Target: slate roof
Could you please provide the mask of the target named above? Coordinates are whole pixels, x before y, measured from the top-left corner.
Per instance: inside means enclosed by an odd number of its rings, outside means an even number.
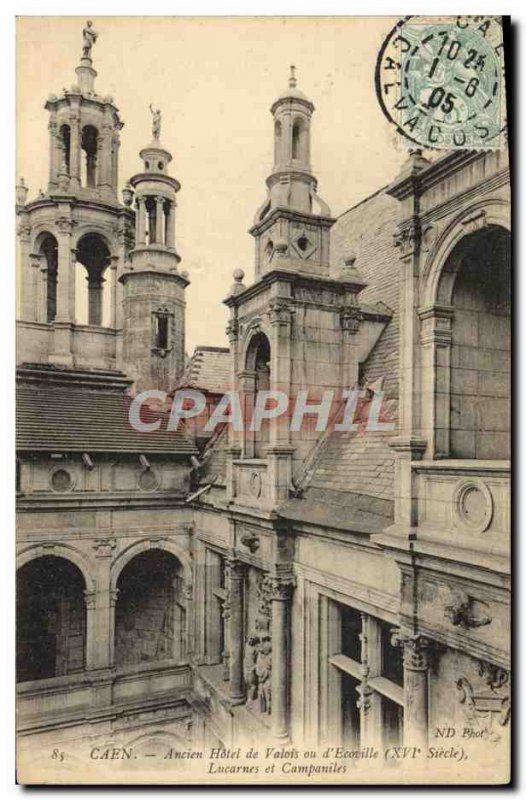
[[[393,236],[398,221],[399,202],[382,189],[342,214],[337,220],[331,231],[331,274],[336,278],[346,257],[355,256],[355,266],[368,285],[359,295],[360,304],[384,304],[393,311],[393,316],[363,367],[364,382],[371,383],[383,377],[386,396],[396,397],[398,392],[399,346],[399,302],[400,268],[399,255],[394,246]]]
[[[380,530],[392,521],[394,512],[394,453],[388,444],[396,429],[391,433],[369,432],[363,422],[357,432],[328,431],[318,442],[298,482],[302,498],[290,503],[283,510],[287,515],[292,514],[328,521],[337,526],[347,521],[349,528],[371,533]],[[375,385],[383,390],[388,420],[397,422],[399,353],[399,298],[400,272],[399,255],[394,246],[393,236],[398,221],[399,203],[382,189],[340,216],[331,231],[331,273],[336,277],[344,260],[352,255],[356,267],[368,285],[359,295],[360,304],[385,304],[394,314],[362,367],[362,385]],[[368,417],[363,403],[363,421]]]
[[[141,419],[145,422],[161,419],[161,425],[158,431],[148,433],[138,431],[131,425],[128,415],[131,399],[123,390],[129,385],[121,373],[88,372],[41,369],[34,367],[19,370],[16,401],[16,437],[18,450],[32,452],[88,452],[182,455],[196,454],[198,449],[184,430],[167,431],[168,414],[142,409]]]
[[[229,348],[197,345],[183,376],[180,382],[181,386],[203,390],[215,394],[222,394],[230,389],[231,377],[230,349]]]

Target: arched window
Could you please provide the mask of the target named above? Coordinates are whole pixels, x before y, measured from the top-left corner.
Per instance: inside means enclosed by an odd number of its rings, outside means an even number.
[[[454,256],[460,257],[460,266],[455,277],[451,299],[453,309],[451,356],[450,428],[450,454],[452,458],[479,459],[504,459],[510,457],[510,340],[511,334],[510,311],[510,268],[509,235],[504,229],[493,227],[468,236],[457,246],[461,249]]]
[[[69,125],[63,124],[60,128],[60,141],[63,157],[63,164],[65,165],[67,174],[70,175],[71,149],[71,133]]]
[[[258,392],[271,389],[271,376],[270,363],[271,353],[269,340],[265,334],[261,332],[254,335],[247,350],[246,363],[246,370],[253,375],[253,391],[247,394],[252,395],[247,398],[248,405],[246,418],[250,417]],[[264,458],[266,454],[270,438],[270,420],[262,420],[259,431],[246,431],[245,446],[245,457]]]
[[[83,671],[85,667],[86,620],[85,581],[79,569],[66,559],[54,556],[44,556],[30,561],[17,571],[17,678],[18,682],[49,678]]]
[[[46,321],[51,322],[56,318],[57,303],[58,245],[56,238],[51,233],[45,233],[41,239],[38,251],[40,255],[44,258],[46,270],[45,275],[46,311]]]
[[[146,243],[151,244],[156,243],[156,234],[157,212],[157,204],[155,198],[151,196],[147,196],[145,202],[145,206],[147,226],[145,233]]]
[[[274,131],[275,135],[274,142],[274,162],[276,165],[282,162],[282,154],[281,150],[282,144],[282,126],[280,121],[275,121]]]
[[[186,612],[185,587],[182,567],[177,558],[170,553],[159,549],[153,549],[135,556],[123,569],[117,581],[118,593],[115,614],[115,660],[117,666],[173,659],[177,661],[186,658]]]
[[[434,431],[435,450],[439,457],[466,459],[509,459],[510,403],[510,259],[508,230],[497,226],[488,226],[480,231],[464,236],[452,250],[441,271],[436,298],[436,325],[444,313],[451,322],[451,340],[437,339],[432,365],[436,373],[433,381]]]
[[[83,186],[90,188],[95,188],[97,184],[97,161],[98,131],[94,126],[88,125],[82,129],[81,146],[84,155],[81,166],[82,172],[81,181]]]
[[[302,119],[296,119],[293,124],[292,133],[292,159],[298,160],[302,158],[304,154],[303,151],[303,133],[304,125]]]
[[[111,287],[105,277],[106,270],[110,262],[110,251],[104,239],[98,233],[90,233],[83,236],[79,241],[77,247],[76,282],[76,317],[79,324],[102,325],[109,326],[111,318]]]

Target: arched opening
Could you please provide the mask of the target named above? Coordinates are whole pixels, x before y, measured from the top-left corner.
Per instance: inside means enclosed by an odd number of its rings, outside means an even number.
[[[451,302],[453,308],[452,329],[450,391],[450,454],[452,458],[475,459],[505,459],[510,457],[510,341],[511,337],[510,304],[510,237],[505,229],[495,226],[489,227],[465,237],[452,252],[446,264],[442,280],[443,286],[450,282]]]
[[[78,324],[84,324],[108,326],[111,322],[111,288],[110,283],[112,278],[110,270],[110,282],[105,277],[106,272],[111,260],[109,249],[104,239],[97,233],[84,234],[79,241],[77,246],[76,267],[76,316]]]
[[[260,332],[253,336],[247,351],[246,362],[246,370],[253,374],[253,393],[252,398],[247,398],[250,406],[250,417],[258,392],[270,390],[271,383],[271,376],[270,363],[271,353],[269,340],[264,333]],[[249,457],[262,458],[266,456],[268,446],[270,438],[270,420],[263,419],[258,430],[254,431],[248,431],[245,446],[246,451],[245,455]]]
[[[156,243],[157,208],[157,204],[154,197],[148,196],[145,201],[145,206],[147,226],[145,233],[145,239],[147,244],[151,244]]]
[[[51,233],[45,233],[41,239],[38,252],[43,258],[45,263],[44,281],[45,301],[46,308],[45,312],[47,323],[52,321],[56,318],[57,304],[57,287],[58,265],[58,244],[56,239]]]
[[[281,163],[282,133],[282,126],[280,121],[276,121],[274,128],[274,162],[277,166],[277,164]]]
[[[303,119],[296,119],[293,124],[292,131],[292,159],[296,160],[305,159],[305,125]]]
[[[60,128],[59,132],[60,136],[60,143],[62,151],[63,165],[64,163],[68,176],[70,173],[71,151],[71,131],[69,125],[63,124]]]
[[[81,146],[83,153],[81,168],[81,180],[82,186],[90,188],[95,188],[97,184],[97,161],[98,131],[94,126],[88,125],[82,129]]]
[[[85,667],[86,622],[85,581],[78,567],[64,558],[53,556],[41,556],[24,565],[17,571],[17,619],[16,634],[17,682],[28,681],[60,676],[83,671]]]
[[[186,605],[184,592],[185,588],[182,565],[174,555],[159,549],[151,549],[132,558],[120,573],[117,584],[118,593],[115,614],[115,663],[120,666],[171,659],[178,661],[186,657]]]

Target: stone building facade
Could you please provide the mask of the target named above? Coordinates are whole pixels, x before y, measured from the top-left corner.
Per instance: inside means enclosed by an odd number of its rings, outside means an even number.
[[[50,114],[50,179],[47,194],[28,203],[23,183],[17,188],[23,307],[18,325],[18,688],[20,748],[87,741],[143,749],[225,747],[241,742],[340,744],[354,748],[403,744],[426,748],[440,729],[470,727],[477,732],[477,747],[507,752],[510,684],[509,612],[510,192],[507,152],[456,151],[431,160],[414,150],[393,182],[335,219],[319,196],[309,157],[313,103],[298,89],[295,75],[272,106],[274,158],[266,199],[254,219],[255,279],[246,286],[240,269],[228,294],[230,350],[201,347],[184,374],[185,273],[180,271],[173,229],[178,182],[167,174],[171,154],[160,144],[157,126],[152,143],[142,150],[143,167],[117,199],[119,115],[112,98],[96,95],[90,50],[77,67],[78,84],[45,104]],[[151,412],[164,422],[154,434],[138,433],[128,423],[129,396],[145,387],[169,391],[181,385],[197,385],[218,400],[218,376],[241,394],[247,416],[261,391],[283,391],[308,412],[296,431],[286,413],[255,431],[226,428],[210,439],[168,429],[163,410]],[[74,272],[81,263],[88,274],[89,324],[77,325]],[[348,388],[360,389],[352,429],[341,429]],[[110,325],[101,326],[102,281],[110,282]],[[333,392],[329,410],[320,406],[325,391]]]

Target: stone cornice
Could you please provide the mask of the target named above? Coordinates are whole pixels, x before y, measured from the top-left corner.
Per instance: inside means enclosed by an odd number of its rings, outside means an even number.
[[[253,284],[235,295],[228,296],[223,302],[229,307],[237,307],[264,291],[275,282],[281,281],[296,285],[332,291],[342,295],[347,293],[356,294],[357,290],[363,288],[363,284],[357,284],[351,281],[341,280],[329,277],[288,270],[276,269],[265,273]],[[390,319],[392,315],[386,314],[386,319]],[[379,313],[373,312],[373,316],[378,317]],[[290,302],[294,298],[286,298]],[[363,310],[364,315],[367,315],[367,311]]]
[[[135,278],[141,276],[148,276],[161,277],[170,281],[177,283],[185,289],[190,283],[190,281],[177,272],[169,272],[160,270],[144,269],[138,269],[136,270],[128,271],[122,274],[118,279],[123,285],[131,278]]]
[[[413,193],[421,195],[439,182],[443,181],[463,167],[488,155],[485,151],[462,150],[449,152],[439,158],[417,173],[411,173],[406,176],[402,176],[394,180],[386,189],[386,193],[401,201]]]
[[[321,215],[311,214],[295,210],[285,207],[277,206],[260,222],[250,228],[249,231],[253,236],[259,235],[269,228],[277,219],[286,219],[300,223],[310,225],[314,224],[322,227],[329,228],[336,222],[336,218]]]

